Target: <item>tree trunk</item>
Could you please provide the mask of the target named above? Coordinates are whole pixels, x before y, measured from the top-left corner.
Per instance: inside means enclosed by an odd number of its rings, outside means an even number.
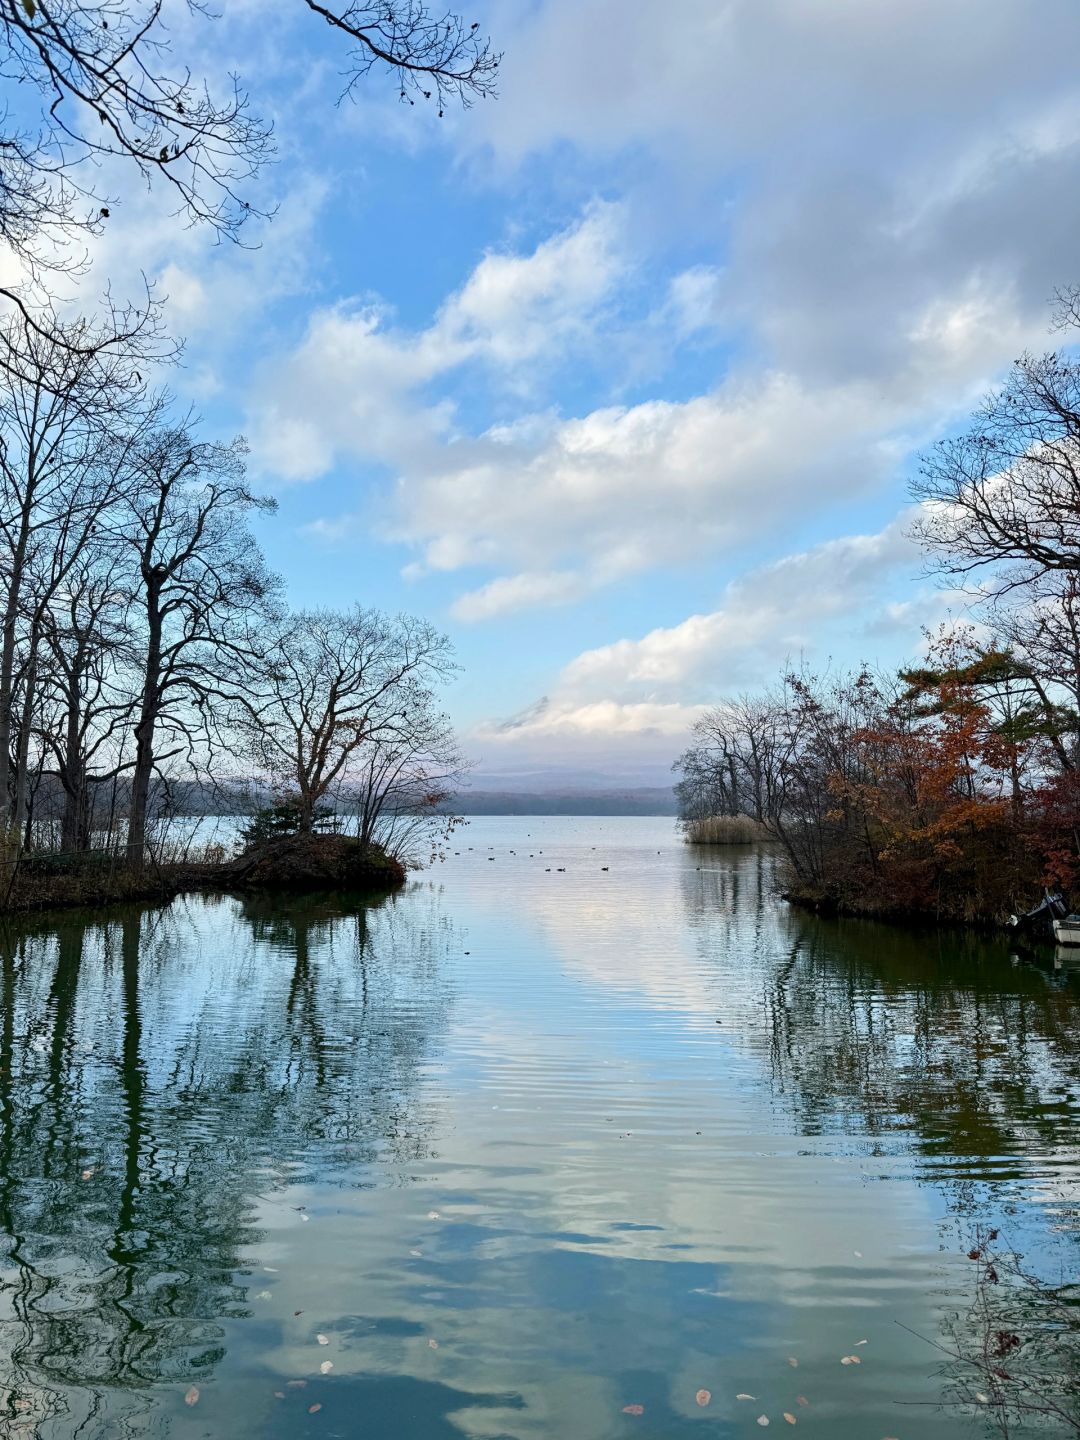
[[[11,745],[12,733],[12,711],[18,610],[25,557],[25,535],[12,556],[10,577],[7,590],[0,645],[0,833],[13,830],[13,810],[14,806]]]
[[[148,621],[148,641],[139,719],[135,729],[136,753],[132,779],[126,852],[127,864],[140,869],[145,859],[146,825],[149,792],[154,760],[154,731],[160,704],[160,679],[162,620],[159,603],[159,582],[152,578],[148,583],[147,607]]]
[[[308,834],[313,833],[315,801],[313,793],[307,784],[301,779],[298,794],[297,813],[298,811],[297,827],[300,834]]]
[[[66,851],[81,851],[89,848],[90,835],[88,794],[85,765],[81,742],[83,653],[81,643],[70,670],[67,684],[64,747],[64,757],[61,767],[61,777],[65,794],[61,830],[61,848]]]
[[[31,521],[37,486],[35,461],[31,458],[26,487],[20,498],[18,535],[11,552],[0,645],[0,837],[12,830],[14,800],[11,767],[12,710],[17,623],[31,531]]]
[[[65,798],[61,826],[61,848],[68,852],[81,852],[90,848],[90,816],[89,797],[84,776],[80,771],[69,782],[70,788],[65,787]]]
[[[12,831],[20,836],[27,825],[29,802],[29,760],[30,738],[34,709],[38,653],[38,637],[35,629],[30,638],[31,650],[27,664],[14,776],[14,806],[12,820]]]
[[[15,646],[15,616],[10,607],[4,619],[2,644],[0,648],[0,832],[10,831],[12,827],[11,711]]]

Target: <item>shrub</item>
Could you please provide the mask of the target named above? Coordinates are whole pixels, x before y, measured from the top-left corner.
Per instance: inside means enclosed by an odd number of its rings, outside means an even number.
[[[268,841],[300,833],[300,806],[288,800],[256,811],[248,825],[240,831],[239,842],[241,850],[246,850]],[[332,810],[324,807],[317,807],[314,813],[313,828],[319,830],[333,829],[334,817]]]

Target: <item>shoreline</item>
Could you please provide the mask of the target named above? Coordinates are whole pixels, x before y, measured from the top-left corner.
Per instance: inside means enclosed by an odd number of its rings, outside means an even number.
[[[211,893],[243,895],[276,893],[299,894],[337,889],[358,893],[385,894],[402,888],[408,875],[404,865],[377,845],[365,847],[336,835],[281,838],[231,860],[216,862],[181,861],[158,865],[151,862],[138,869],[120,866],[104,875],[90,868],[66,874],[35,873],[32,859],[23,873],[17,872],[6,895],[0,898],[0,917],[76,908],[101,908],[135,902],[166,902],[186,893]]]
[[[779,892],[779,898],[791,906],[825,918],[876,921],[911,930],[946,928],[955,928],[986,933],[1005,933],[1008,927],[1001,917],[978,914],[968,916],[869,902],[862,903],[845,900],[823,891],[810,888],[789,887]]]

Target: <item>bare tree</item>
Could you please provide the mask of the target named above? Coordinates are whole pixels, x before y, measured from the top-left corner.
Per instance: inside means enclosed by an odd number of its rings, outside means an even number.
[[[311,831],[318,806],[368,764],[393,766],[392,755],[401,756],[401,777],[423,747],[417,736],[424,732],[445,758],[445,742],[432,727],[430,686],[448,676],[453,668],[448,641],[427,622],[406,616],[391,617],[358,606],[345,612],[324,610],[300,611],[287,618],[267,655],[257,689],[241,698],[236,718],[248,748],[272,783],[298,802],[300,831]],[[387,799],[394,788],[388,773],[382,781]]]
[[[375,730],[348,766],[348,780],[343,796],[358,815],[358,837],[364,845],[376,843],[400,858],[439,858],[440,848],[459,821],[448,809],[468,770],[449,718],[437,708],[434,696],[418,685],[412,687],[412,707],[406,711],[406,723]]]
[[[1075,770],[1080,758],[1080,571],[1054,570],[1038,576],[1020,590],[1006,593],[986,612],[999,639],[994,643],[1008,656],[1010,678],[1017,700],[1015,721],[1046,740],[1045,752],[1038,757],[1044,769]]]
[[[411,104],[418,98],[435,101],[440,117],[449,101],[455,100],[468,107],[474,99],[493,95],[500,57],[491,50],[490,42],[479,36],[479,23],[468,24],[454,12],[430,11],[417,0],[377,0],[373,3],[352,3],[342,6],[324,5],[315,0],[302,0],[309,10],[323,18],[330,27],[353,42],[345,92],[349,94],[372,69],[392,70],[399,82],[399,99]]]
[[[124,163],[145,183],[161,182],[174,194],[179,214],[234,239],[256,208],[244,190],[273,152],[270,128],[253,113],[238,77],[198,78],[174,52],[161,0],[0,0],[0,76],[19,93],[22,124],[0,130],[0,236],[34,268],[55,261],[73,237],[96,233],[109,218],[114,199],[96,188],[103,162]],[[381,0],[368,4],[327,5],[301,0],[302,6],[350,44],[345,87],[347,94],[372,68],[384,68],[398,76],[401,99],[432,98],[441,110],[451,97],[465,103],[492,92],[499,60],[477,29],[452,13],[431,12],[418,0]],[[197,0],[188,0],[191,12],[211,22],[214,15]]]
[[[274,502],[254,496],[246,481],[243,441],[222,445],[196,440],[186,425],[157,431],[135,452],[136,487],[116,532],[133,551],[137,577],[141,659],[127,845],[128,861],[135,866],[143,864],[151,783],[156,768],[179,753],[193,757],[199,744],[210,740],[213,709],[224,698],[220,677],[236,667],[238,657],[251,657],[257,647],[254,634],[277,588],[246,525],[250,513],[274,509]]]
[[[131,731],[136,696],[131,683],[138,670],[129,613],[132,605],[130,557],[109,537],[89,548],[72,569],[63,593],[57,596],[44,621],[48,662],[45,677],[41,741],[55,768],[55,776],[63,793],[60,846],[65,852],[87,850],[98,813],[97,792],[131,767],[125,743]]]
[[[0,830],[8,827],[24,806],[28,720],[20,726],[21,764],[13,762],[14,688],[19,640],[25,644],[24,704],[32,710],[37,651],[45,613],[115,498],[125,455],[151,412],[138,373],[139,351],[66,344],[64,338],[94,336],[94,329],[82,320],[45,334],[16,312],[0,324],[0,349],[18,356],[18,365],[8,369],[0,393],[0,762]]]
[[[693,724],[693,743],[674,766],[683,776],[676,788],[683,820],[701,820],[718,816],[732,817],[744,814],[763,824],[773,818],[779,803],[780,760],[785,748],[780,721],[783,710],[774,697],[743,696],[715,707]]]
[[[983,587],[997,594],[1031,583],[1050,571],[1080,571],[1080,366],[1062,351],[1023,356],[1015,363],[1006,386],[988,396],[970,428],[959,436],[942,441],[927,458],[912,492],[924,507],[912,533],[931,552],[938,569],[949,576],[978,576]],[[1064,306],[1059,313],[1063,324],[1072,322]]]

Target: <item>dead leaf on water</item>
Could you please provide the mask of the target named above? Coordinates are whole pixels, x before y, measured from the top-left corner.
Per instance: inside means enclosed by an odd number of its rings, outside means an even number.
[[[198,1387],[192,1385],[185,1394],[184,1398],[185,1404],[192,1406],[199,1402],[200,1394]]]
[[[696,1392],[695,1399],[698,1406],[703,1407],[708,1406],[711,1400],[711,1392],[705,1388],[701,1388]]]
[[[644,1406],[640,1404],[631,1404],[623,1407],[622,1413],[630,1415],[639,1416],[644,1413]]]
[[[320,1411],[322,1407],[321,1402],[316,1402],[308,1407],[308,1414],[314,1414]]]
[[[790,1412],[784,1412],[783,1417],[788,1424],[793,1425],[797,1425],[797,1418]]]

